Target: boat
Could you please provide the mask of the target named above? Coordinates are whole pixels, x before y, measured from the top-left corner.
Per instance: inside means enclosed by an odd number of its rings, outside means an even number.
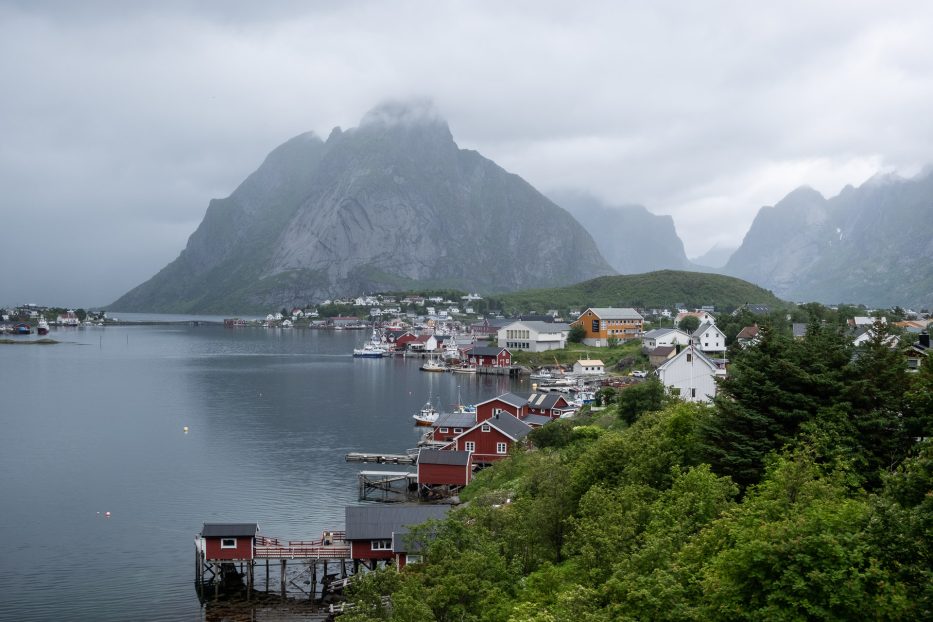
[[[420,411],[412,416],[416,426],[430,426],[437,420],[439,413],[429,400]]]
[[[531,374],[530,377],[531,380],[550,380],[554,377],[550,372],[546,371],[539,371],[539,372]]]
[[[14,328],[14,332],[19,335],[30,334],[32,333],[32,329],[30,325],[26,323],[21,323],[16,324]]]
[[[353,351],[353,356],[359,358],[381,358],[385,355],[385,350],[376,345],[371,343],[367,343],[361,348],[355,348]]]
[[[46,321],[44,317],[40,317],[37,326],[37,335],[47,335],[49,332],[49,325],[47,321]]]
[[[434,359],[429,359],[419,368],[423,371],[432,372],[446,372],[447,368],[444,364],[439,362]]]
[[[452,373],[465,374],[476,374],[477,370],[475,365],[461,365],[459,366],[451,367],[450,370]]]

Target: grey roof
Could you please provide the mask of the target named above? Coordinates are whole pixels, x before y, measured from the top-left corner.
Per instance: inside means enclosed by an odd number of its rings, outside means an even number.
[[[649,356],[654,357],[662,356],[665,357],[669,356],[672,352],[676,351],[676,346],[660,346],[655,349],[649,353]]]
[[[602,320],[613,320],[617,319],[622,320],[642,320],[643,318],[634,308],[616,308],[610,307],[606,308],[590,307],[589,309]]]
[[[510,324],[506,325],[501,328],[507,328],[513,324],[520,324],[531,330],[541,333],[546,333],[569,332],[570,328],[569,324],[563,323],[558,323],[539,321],[531,321],[518,320]]]
[[[708,365],[712,369],[717,369],[717,365],[714,361],[695,346],[688,346],[675,356],[666,361],[658,367],[658,372],[668,367],[672,366],[673,362],[677,360],[682,356],[684,356],[688,353],[692,353],[701,361]]]
[[[716,328],[715,324],[711,322],[703,322],[694,332],[691,336],[700,336],[707,330],[711,327]],[[719,330],[717,327],[717,331]]]
[[[507,349],[502,347],[475,347],[469,350],[469,355],[482,356],[498,356],[500,352]]]
[[[671,328],[657,328],[659,329],[654,329],[645,333],[643,338],[649,339],[662,337],[672,332],[682,332],[677,329]]]
[[[366,505],[364,506],[346,506],[345,511],[345,521],[346,539],[351,540],[382,539],[391,538],[393,533],[402,531],[402,527],[417,525],[431,519],[440,519],[445,518],[450,506],[438,505]]]
[[[524,407],[527,403],[527,399],[510,392],[509,392],[479,403],[480,404],[485,404],[495,400],[499,400],[511,405],[519,408]]]
[[[446,427],[469,428],[476,424],[476,413],[443,413],[438,416],[432,427]]]
[[[807,323],[792,323],[792,331],[793,337],[802,337],[806,336],[807,332]]]
[[[418,464],[431,464],[444,465],[465,466],[469,464],[470,458],[470,452],[464,451],[429,449],[424,448],[419,451]]]
[[[257,523],[204,523],[201,532],[201,537],[252,537],[256,535],[258,528]]]
[[[482,423],[487,423],[498,429],[505,434],[515,440],[520,440],[526,436],[531,430],[530,426],[512,415],[507,414],[497,414]]]
[[[528,405],[537,408],[550,409],[554,407],[557,401],[564,396],[559,393],[549,392],[547,393],[534,393],[529,396],[528,401]]]
[[[551,421],[551,417],[544,415],[530,414],[523,419],[524,422],[530,426],[535,425],[543,426]]]

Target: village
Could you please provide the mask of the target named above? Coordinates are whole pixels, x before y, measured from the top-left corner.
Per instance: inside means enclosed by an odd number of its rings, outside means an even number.
[[[667,394],[686,402],[708,403],[715,399],[719,381],[729,375],[729,352],[758,344],[762,329],[757,322],[746,324],[730,337],[720,325],[758,316],[764,325],[771,310],[762,305],[748,305],[718,317],[714,309],[651,310],[654,327],[634,308],[591,307],[572,315],[573,321],[563,322],[557,313],[515,318],[491,317],[469,323],[453,319],[454,313],[399,317],[398,309],[391,309],[395,318],[373,313],[367,321],[355,315],[307,319],[307,328],[373,330],[364,358],[398,355],[426,358],[422,369],[429,372],[531,374],[532,393],[506,392],[448,413],[438,412],[430,403],[412,417],[426,429],[417,448],[373,453],[353,452],[344,457],[350,462],[409,467],[413,470],[363,470],[358,473],[359,500],[368,504],[345,507],[345,525],[326,530],[318,540],[281,542],[260,533],[256,523],[205,523],[196,539],[196,581],[201,599],[219,598],[227,590],[249,597],[262,583],[265,593],[278,592],[282,598],[298,596],[328,604],[328,612],[341,613],[340,593],[358,573],[389,565],[398,569],[420,562],[426,541],[409,537],[415,526],[444,517],[459,501],[458,494],[483,469],[508,458],[517,448],[533,449],[533,431],[558,421],[601,409],[601,398],[644,382],[658,382]],[[900,334],[917,338],[905,350],[907,370],[917,370],[930,351],[928,317],[890,322],[882,314],[850,317],[845,325],[855,348],[873,337],[876,331],[896,329],[889,338],[893,348]],[[556,357],[575,344],[586,351],[609,353],[625,346],[637,346],[638,356],[609,366],[597,355],[578,358],[570,365],[561,364]],[[531,366],[517,363],[545,353],[554,355],[554,364]],[[788,322],[793,339],[806,339],[808,323]],[[272,316],[254,325],[279,327],[290,318]],[[301,309],[292,312],[292,328],[305,317]],[[250,324],[228,319],[229,328]],[[264,574],[264,582],[255,575],[258,567]],[[377,301],[362,299],[364,307]],[[666,320],[671,327],[657,327]]]

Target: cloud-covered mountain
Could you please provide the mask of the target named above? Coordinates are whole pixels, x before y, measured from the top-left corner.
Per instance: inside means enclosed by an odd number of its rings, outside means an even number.
[[[724,271],[767,287],[783,298],[806,301],[863,303],[870,306],[933,306],[933,174],[927,172],[912,179],[878,175],[857,188],[848,185],[838,196],[828,199],[810,188],[799,188],[772,207],[761,208],[741,246],[730,259]]]
[[[111,309],[172,312],[245,312],[320,301],[326,298],[368,291],[430,286],[494,292],[563,285],[614,273],[587,232],[566,212],[525,182],[476,152],[457,148],[445,121],[426,105],[385,104],[367,114],[358,127],[345,131],[335,128],[325,142],[313,134],[299,135],[277,148],[228,198],[210,201],[205,217],[178,258],[152,278],[109,305]]]
[[[556,191],[548,194],[556,203],[571,213],[586,229],[594,239],[601,253],[615,270],[623,274],[634,274],[666,269],[682,270],[695,268],[686,257],[683,244],[676,232],[673,220],[670,216],[655,215],[640,205],[610,206],[589,194],[571,191]]]

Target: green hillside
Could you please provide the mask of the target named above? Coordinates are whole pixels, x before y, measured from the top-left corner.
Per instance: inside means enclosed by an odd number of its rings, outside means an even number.
[[[581,309],[594,306],[635,307],[672,307],[676,302],[692,308],[713,304],[718,311],[732,309],[747,303],[767,304],[773,307],[783,306],[787,304],[769,291],[741,279],[716,274],[665,270],[640,274],[601,277],[562,288],[528,290],[500,296],[504,311],[512,313],[543,312],[549,309],[565,310],[571,308]]]

